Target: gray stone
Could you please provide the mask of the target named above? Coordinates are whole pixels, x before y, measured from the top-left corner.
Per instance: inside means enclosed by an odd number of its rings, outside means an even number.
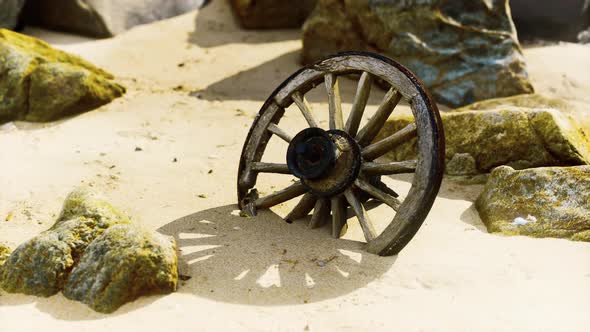
[[[19,16],[23,7],[25,3],[25,0],[0,0],[0,28],[13,29],[17,28]]]
[[[308,64],[338,51],[365,50],[377,52],[397,60],[417,74],[433,94],[437,102],[455,107],[481,100],[534,92],[526,71],[521,48],[510,15],[508,0],[460,0],[454,1],[432,0],[372,0],[319,0],[315,9],[303,26],[303,61]]]
[[[26,17],[28,21],[44,27],[97,37],[109,37],[125,31],[135,26],[173,17],[201,7],[207,1],[203,0],[127,0],[123,1],[109,0],[87,0],[83,1],[73,0],[30,0],[27,6]]]
[[[525,235],[535,237],[553,237],[590,242],[590,166],[537,168],[518,171],[506,166],[502,166],[495,169],[491,174],[483,192],[476,201],[476,207],[483,222],[490,232],[499,233],[507,235]]]
[[[67,279],[63,293],[68,298],[86,303],[96,311],[107,313],[113,312],[122,305],[143,295],[166,294],[176,290],[178,279],[176,248],[175,239],[153,232],[143,230],[133,225],[117,225],[110,228],[94,241],[88,247]]]
[[[315,7],[317,0],[300,0],[296,1],[288,0],[230,0],[234,14],[240,23],[242,27],[249,29],[274,29],[299,28]]]

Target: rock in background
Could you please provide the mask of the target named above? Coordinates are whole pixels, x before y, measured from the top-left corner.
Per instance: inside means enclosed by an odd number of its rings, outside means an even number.
[[[135,26],[173,17],[199,8],[207,1],[203,0],[127,0],[123,1],[107,0],[87,0],[83,1],[73,0],[28,0],[25,12],[25,22],[47,28],[60,30],[95,37],[110,37],[125,31]]]
[[[490,232],[496,232],[508,235],[524,235],[536,237],[546,237],[565,238],[582,241],[590,241],[590,166],[580,166],[578,167],[562,167],[540,168],[517,171],[509,167],[499,167],[492,172],[483,192],[476,202],[476,207],[484,223]]]
[[[296,1],[288,0],[229,0],[235,15],[242,27],[248,29],[276,29],[299,28],[315,7],[317,0],[300,0]]]
[[[590,25],[590,1],[586,0],[568,0],[550,1],[528,0],[510,0],[510,5],[512,10],[512,14],[520,39],[527,40],[541,39],[548,40],[576,41],[579,32]]]
[[[113,81],[113,76],[105,71],[94,66],[79,57],[53,48],[41,40],[0,28],[0,73],[5,73],[0,83],[0,123],[16,120],[21,120],[38,122],[49,121],[91,110],[103,105],[120,96],[125,92],[125,88]]]
[[[459,0],[455,1],[425,0],[396,1],[392,0],[373,1],[359,0],[319,0],[318,5],[303,27],[303,62],[311,63],[335,52],[353,50],[368,50],[384,54],[404,64],[422,80],[439,103],[457,107],[481,100],[534,92],[526,72],[523,56],[510,15],[508,0]]]
[[[489,172],[495,167],[505,165],[520,169],[544,166],[563,166],[584,165],[590,163],[590,132],[588,128],[582,128],[563,110],[569,106],[562,100],[547,98],[536,95],[524,95],[516,97],[497,99],[474,104],[455,111],[441,114],[445,133],[447,173],[453,175],[470,175]],[[381,139],[394,133],[413,121],[413,117],[393,115],[388,121],[376,139]],[[387,157],[396,161],[411,160],[416,158],[416,138],[394,149]]]
[[[0,28],[13,29],[17,28],[18,23],[20,14],[25,4],[25,0],[0,0]]]
[[[98,195],[82,188],[68,195],[59,218],[51,228],[19,246],[6,258],[6,251],[0,247],[0,263],[5,259],[4,265],[0,266],[0,287],[9,292],[47,297],[55,294],[62,290],[67,297],[86,303],[96,310],[103,312],[112,312],[125,303],[133,300],[142,295],[169,293],[176,290],[178,276],[177,267],[176,245],[174,239],[154,232],[145,230],[131,223],[128,217],[118,211]]]

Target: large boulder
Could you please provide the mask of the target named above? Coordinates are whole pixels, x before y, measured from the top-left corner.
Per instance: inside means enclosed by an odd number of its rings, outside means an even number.
[[[459,0],[455,1],[433,0],[410,0],[406,1],[386,0],[377,1],[359,0],[319,0],[314,11],[305,23],[303,29],[303,62],[310,63],[336,52],[352,50],[368,50],[384,54],[400,62],[416,73],[433,94],[437,102],[456,107],[481,100],[534,92],[526,71],[523,56],[510,15],[508,0]]]
[[[512,11],[512,15],[520,38],[526,40],[545,39],[571,41],[575,41],[579,31],[590,25],[590,11],[588,7],[590,5],[590,1],[586,0],[570,0],[550,1],[528,0],[510,0],[510,4]]]
[[[248,29],[272,29],[299,28],[312,11],[316,4],[317,0],[301,0],[297,1],[285,0],[230,0],[233,11],[241,26]]]
[[[536,237],[549,237],[564,238],[582,241],[590,241],[590,166],[537,168],[518,171],[506,166],[496,168],[492,173],[483,192],[476,201],[476,206],[482,220],[490,232],[496,232],[508,235],[524,235]]]
[[[125,92],[125,88],[113,81],[113,76],[78,57],[53,48],[41,40],[0,28],[0,74],[3,78],[0,82],[0,123],[15,120],[21,120],[38,122],[50,121],[91,110],[107,103],[120,96]]]
[[[17,28],[18,23],[20,14],[25,4],[25,0],[0,0],[0,28],[13,29]]]
[[[129,223],[129,218],[115,210],[112,206],[97,195],[88,191],[80,189],[73,192],[67,197],[60,216],[54,225],[49,229],[17,247],[6,261],[0,273],[0,285],[5,291],[46,297],[58,293],[63,287],[69,273],[88,245],[108,228],[114,224]]]
[[[96,311],[107,313],[113,312],[122,305],[143,295],[164,294],[175,291],[178,283],[178,274],[176,250],[176,244],[173,238],[156,233],[140,229],[133,225],[117,225],[110,228],[99,237],[93,241],[85,251],[79,262],[68,277],[63,293],[68,298],[86,303]]]
[[[207,1],[203,0],[127,0],[123,1],[107,0],[87,0],[83,1],[75,0],[28,0],[25,17],[27,22],[49,28],[95,37],[111,37],[127,30],[135,26],[173,17],[199,8]]]
[[[500,165],[506,165],[519,169],[544,166],[567,166],[590,164],[590,130],[579,126],[577,121],[564,111],[560,110],[568,107],[564,101],[533,95],[527,95],[482,102],[451,112],[445,112],[441,114],[445,135],[447,172],[453,175],[473,175],[473,173],[485,173]],[[406,126],[414,118],[409,115],[392,115],[375,140],[386,137]],[[389,158],[398,161],[415,159],[417,139],[413,139],[399,146],[385,156]]]

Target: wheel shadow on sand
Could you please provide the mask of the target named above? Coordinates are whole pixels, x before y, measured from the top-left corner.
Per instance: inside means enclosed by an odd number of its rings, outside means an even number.
[[[178,291],[225,302],[258,305],[303,304],[333,298],[352,292],[378,278],[392,267],[397,257],[381,257],[365,252],[361,242],[332,238],[328,228],[310,230],[304,220],[289,225],[279,216],[271,211],[261,211],[257,217],[251,218],[240,217],[234,204],[210,209],[186,216],[160,228],[160,232],[175,237],[178,243],[180,272],[182,281]]]

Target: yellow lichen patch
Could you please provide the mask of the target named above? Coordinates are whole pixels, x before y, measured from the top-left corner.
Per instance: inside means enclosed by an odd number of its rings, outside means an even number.
[[[499,167],[492,172],[483,192],[476,202],[476,207],[482,220],[490,232],[496,232],[508,235],[525,235],[535,237],[550,237],[565,238],[581,241],[590,241],[590,166],[579,166],[577,167],[553,167],[539,168],[517,171],[509,167]]]

